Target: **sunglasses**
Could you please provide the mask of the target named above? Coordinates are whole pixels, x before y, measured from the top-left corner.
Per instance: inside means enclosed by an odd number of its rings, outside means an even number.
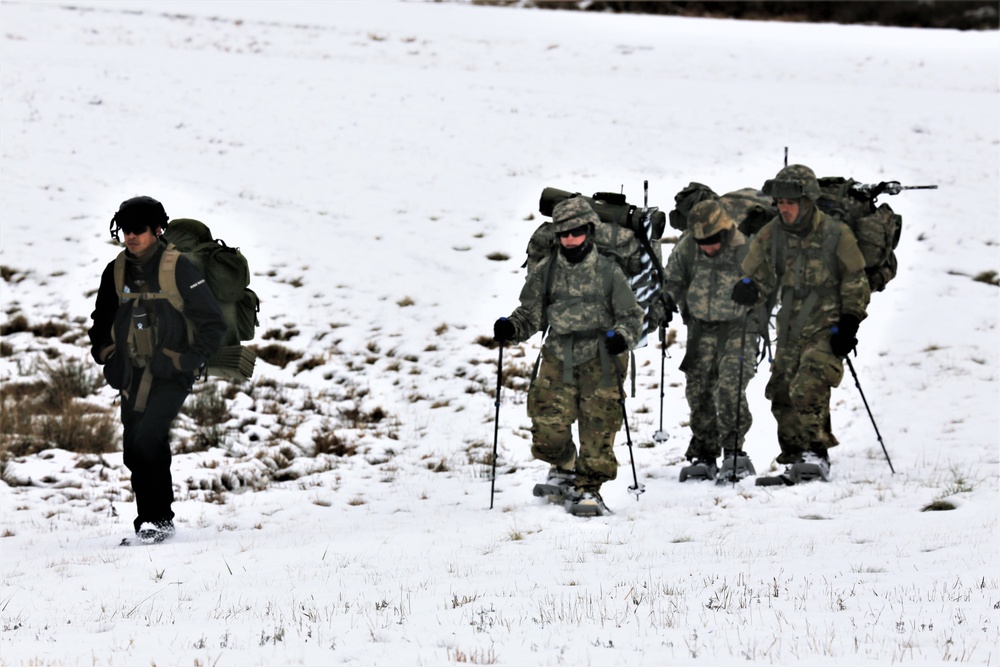
[[[145,223],[127,223],[119,227],[124,234],[133,235],[140,235],[144,233],[148,230],[150,230],[150,225]]]
[[[581,236],[585,236],[587,232],[587,225],[583,225],[572,229],[558,232],[556,234],[560,239],[567,238],[571,236],[577,237]]]
[[[696,239],[696,243],[700,246],[707,246],[716,244],[722,242],[722,236],[721,232],[717,232],[717,233],[705,238],[701,239]]]

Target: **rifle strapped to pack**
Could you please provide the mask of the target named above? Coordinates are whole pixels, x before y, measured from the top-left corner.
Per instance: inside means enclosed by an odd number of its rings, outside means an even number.
[[[865,270],[872,292],[882,291],[897,273],[898,262],[894,251],[900,241],[902,218],[886,203],[876,206],[876,197],[886,191],[884,187],[864,185],[850,178],[836,177],[824,177],[818,179],[822,193],[815,205],[823,212],[847,224],[854,234],[865,261]]]

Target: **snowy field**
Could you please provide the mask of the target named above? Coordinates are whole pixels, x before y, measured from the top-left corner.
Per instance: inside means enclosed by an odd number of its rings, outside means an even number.
[[[172,217],[196,217],[249,258],[262,308],[257,344],[301,356],[284,365],[262,362],[251,385],[206,384],[188,405],[225,395],[229,413],[213,431],[184,415],[175,428],[176,539],[156,547],[119,548],[135,510],[120,452],[97,456],[52,449],[6,462],[0,487],[0,660],[3,665],[885,665],[1000,664],[1000,406],[997,272],[1000,268],[1000,43],[999,34],[591,14],[430,3],[82,1],[1,3],[0,239],[4,321],[62,322],[70,329],[56,338],[29,332],[5,334],[0,373],[5,389],[38,379],[47,359],[89,363],[85,333],[102,269],[116,254],[106,226],[121,200],[143,193],[159,198]],[[761,184],[781,167],[785,148],[821,174],[941,186],[885,198],[903,218],[899,276],[873,297],[854,364],[894,467],[893,475],[850,374],[834,393],[833,481],[790,488],[677,482],[688,437],[682,378],[683,326],[666,360],[666,396],[660,412],[661,351],[653,345],[637,351],[637,393],[627,403],[637,475],[647,492],[636,500],[624,431],[618,439],[619,477],[603,489],[614,515],[580,520],[531,496],[546,467],[530,459],[524,388],[539,339],[505,352],[494,507],[490,508],[498,352],[482,340],[516,304],[527,237],[539,222],[538,197],[545,186],[586,193],[619,190],[641,205],[643,179],[650,182],[650,205],[672,209],[674,194],[692,180],[722,192]],[[764,389],[766,363],[750,386],[754,423],[746,448],[762,473],[779,451]],[[87,400],[97,409],[113,409],[114,392],[105,386]],[[649,448],[661,417],[671,439]]]

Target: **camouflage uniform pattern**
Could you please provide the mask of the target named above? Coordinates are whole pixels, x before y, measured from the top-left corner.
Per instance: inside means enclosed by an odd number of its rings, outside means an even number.
[[[778,436],[781,453],[778,463],[793,463],[806,450],[825,456],[828,448],[838,444],[832,432],[830,420],[830,389],[840,385],[843,375],[843,363],[832,352],[829,341],[831,330],[843,312],[864,320],[870,296],[863,258],[854,235],[847,225],[833,219],[801,200],[809,209],[807,223],[799,233],[787,231],[779,217],[768,223],[754,239],[742,266],[744,273],[756,283],[763,296],[780,287],[777,323],[777,349],[765,395],[772,401],[772,412],[778,424]]]
[[[662,257],[659,242],[650,243],[645,251],[633,229],[613,222],[603,222],[583,197],[572,197],[558,203],[552,213],[560,218],[538,226],[529,240],[525,265],[530,273],[537,269],[540,264],[561,247],[555,232],[580,226],[582,219],[592,224],[589,239],[601,254],[614,260],[628,278],[630,286],[645,314],[642,334],[648,334],[657,329],[665,313],[661,295],[658,267],[662,266]]]
[[[643,314],[623,273],[613,261],[602,256],[592,248],[587,257],[577,264],[570,263],[558,252],[528,275],[520,296],[520,304],[509,317],[516,330],[515,342],[522,342],[548,326],[549,332],[543,345],[544,358],[566,362],[571,368],[604,355],[603,339],[610,329],[622,334],[631,349],[640,337]]]
[[[692,349],[690,345],[682,366],[686,379],[685,393],[690,412],[690,425],[692,437],[685,455],[689,460],[704,459],[715,460],[724,449],[736,448],[742,450],[745,437],[753,422],[746,396],[746,388],[755,373],[755,354],[758,336],[748,330],[744,354],[740,350],[742,320],[703,326],[698,338],[698,343]],[[740,385],[740,362],[743,358],[742,381]],[[737,432],[737,410],[739,410],[739,431]]]
[[[539,331],[549,331],[543,344],[540,369],[529,390],[528,413],[532,420],[532,452],[535,458],[566,469],[575,466],[578,490],[597,491],[603,482],[615,478],[618,464],[613,449],[615,435],[622,426],[621,385],[628,356],[626,352],[613,359],[603,345],[607,332],[612,330],[622,335],[631,350],[641,335],[643,313],[620,267],[612,260],[600,255],[592,245],[582,260],[572,264],[559,252],[552,253],[529,273],[520,295],[520,304],[508,318],[515,328],[514,344],[526,340]],[[568,206],[576,206],[571,198],[557,205],[553,218],[558,225]],[[572,439],[571,426],[578,421],[580,448],[578,454]]]
[[[717,458],[723,449],[742,448],[745,436],[753,423],[746,397],[746,388],[756,371],[755,354],[759,344],[759,319],[754,313],[748,318],[745,342],[741,351],[744,308],[731,300],[732,287],[742,276],[741,264],[749,248],[746,237],[735,228],[717,256],[711,257],[700,251],[691,233],[683,236],[669,256],[666,268],[666,290],[677,305],[688,328],[687,350],[681,365],[686,377],[686,396],[690,412],[691,439],[686,455],[689,460]],[[739,410],[739,433],[735,426]]]
[[[599,490],[602,483],[616,478],[618,462],[613,449],[615,436],[622,427],[623,417],[620,401],[620,388],[628,361],[628,353],[618,355],[622,374],[612,369],[617,381],[610,386],[605,382],[605,373],[599,359],[593,359],[573,368],[571,383],[564,382],[562,362],[544,356],[538,374],[529,390],[527,412],[532,421],[532,453],[535,458],[563,468],[573,469],[575,459],[576,483],[581,490]],[[574,444],[571,427],[577,421],[580,445],[578,455]]]

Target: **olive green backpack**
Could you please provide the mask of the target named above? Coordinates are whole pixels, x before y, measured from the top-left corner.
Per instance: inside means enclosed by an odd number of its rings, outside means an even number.
[[[210,229],[199,221],[191,219],[178,219],[170,222],[162,237],[168,244],[160,263],[158,280],[161,291],[154,296],[146,294],[144,298],[164,298],[183,315],[184,303],[177,287],[175,270],[178,257],[183,255],[190,260],[203,276],[219,303],[227,328],[220,349],[206,364],[205,374],[239,381],[252,378],[256,357],[256,352],[240,343],[253,339],[258,325],[259,299],[254,291],[249,288],[250,276],[248,262],[238,247],[228,246],[223,240],[213,238]],[[138,294],[124,292],[125,261],[123,252],[116,261],[114,272],[116,290],[121,298],[140,298]],[[194,338],[195,324],[186,318],[189,340]]]

